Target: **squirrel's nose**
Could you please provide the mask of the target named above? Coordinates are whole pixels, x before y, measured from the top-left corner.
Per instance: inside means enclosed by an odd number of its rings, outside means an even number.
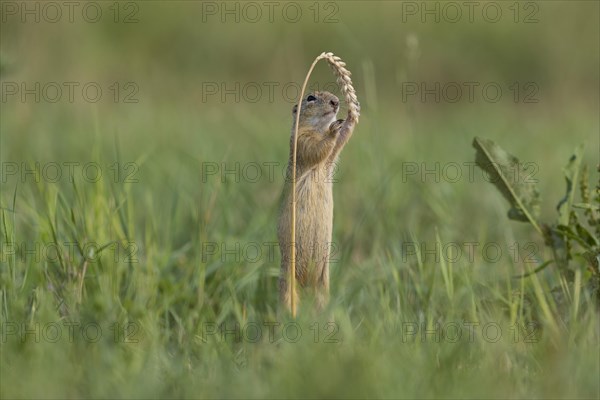
[[[329,102],[331,106],[332,106],[336,109],[337,109],[339,105],[339,101],[335,99],[331,99],[333,100],[329,100],[331,101]]]

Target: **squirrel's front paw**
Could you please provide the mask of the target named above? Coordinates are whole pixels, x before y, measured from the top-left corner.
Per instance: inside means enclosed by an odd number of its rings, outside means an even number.
[[[334,132],[339,130],[344,122],[344,120],[343,119],[339,119],[333,122],[332,122],[329,128],[331,132]]]

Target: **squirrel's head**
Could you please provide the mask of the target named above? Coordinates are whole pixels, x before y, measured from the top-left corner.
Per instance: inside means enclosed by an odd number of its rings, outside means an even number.
[[[339,109],[339,99],[334,95],[326,91],[318,92],[319,91],[309,94],[303,99],[301,105],[299,127],[302,128],[310,127],[320,132],[324,132],[328,131],[330,124],[336,120],[337,113]],[[297,103],[293,108],[294,124],[298,114]]]

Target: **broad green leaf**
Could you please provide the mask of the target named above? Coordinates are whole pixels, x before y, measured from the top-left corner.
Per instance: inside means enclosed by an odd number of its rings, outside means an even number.
[[[530,276],[539,272],[546,268],[547,266],[554,262],[554,260],[547,260],[533,270],[520,275],[514,276],[512,277],[516,279],[520,278],[524,278]]]
[[[580,167],[583,149],[583,145],[579,145],[575,150],[574,154],[570,158],[568,164],[563,168],[566,182],[566,192],[564,196],[557,205],[557,210],[559,214],[559,219],[558,223],[561,225],[569,225],[569,217],[573,204],[576,185],[578,180],[578,176]]]
[[[539,195],[535,183],[524,165],[520,163],[518,159],[505,151],[491,140],[476,137],[473,142],[476,151],[476,164],[489,174],[489,179],[509,202],[511,206],[508,212],[508,217],[514,220],[530,222],[539,233],[543,234],[537,220],[539,213]]]
[[[552,249],[553,255],[557,265],[560,269],[565,270],[568,266],[569,259],[571,258],[569,243],[565,238],[575,236],[569,226],[560,225],[556,227],[550,227],[544,224],[544,237],[547,245]]]
[[[600,273],[600,251],[596,250],[598,251],[588,251],[583,254],[584,257],[592,267],[594,269],[594,273],[596,274]]]
[[[576,227],[576,231],[578,235],[588,246],[593,247],[597,247],[599,244],[599,240],[590,233],[588,229],[579,223],[577,223],[575,227]]]

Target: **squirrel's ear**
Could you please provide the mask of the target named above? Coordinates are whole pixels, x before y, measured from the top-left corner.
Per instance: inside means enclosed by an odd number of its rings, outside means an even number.
[[[292,111],[294,115],[295,113],[296,115],[297,111],[298,105],[297,104],[295,105],[294,106]]]

